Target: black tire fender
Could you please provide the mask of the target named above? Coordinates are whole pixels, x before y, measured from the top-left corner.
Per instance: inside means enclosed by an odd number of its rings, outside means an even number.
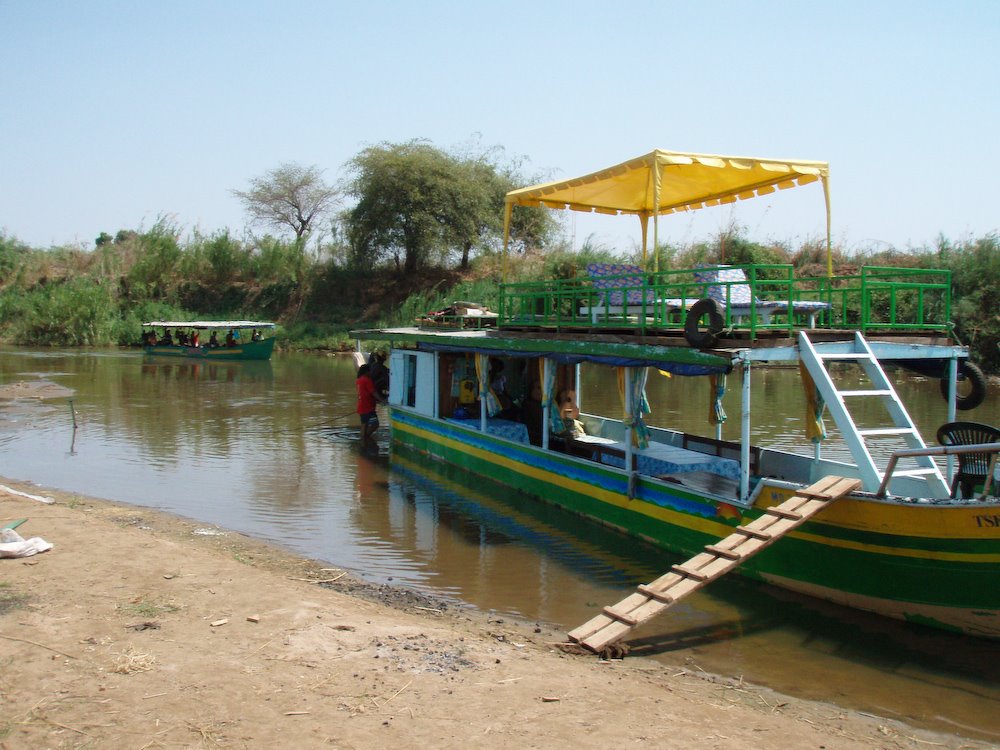
[[[712,298],[703,298],[696,301],[689,310],[685,319],[684,334],[689,345],[694,348],[709,348],[715,345],[718,339],[718,334],[724,329],[724,315],[720,303]],[[702,331],[701,324],[702,318],[707,316],[707,327]]]
[[[963,395],[956,393],[956,409],[965,411],[976,408],[985,400],[987,389],[986,377],[978,365],[968,360],[959,360],[958,365],[958,380],[956,385],[966,380],[970,386],[969,394]],[[943,397],[947,402],[949,395],[949,381],[947,377],[940,380],[940,390]]]

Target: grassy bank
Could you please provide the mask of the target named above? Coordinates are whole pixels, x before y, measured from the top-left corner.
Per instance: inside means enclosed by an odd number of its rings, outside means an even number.
[[[132,345],[139,340],[144,319],[260,319],[276,321],[279,348],[333,350],[352,348],[347,332],[354,328],[401,324],[458,299],[468,299],[497,307],[501,260],[495,253],[481,252],[464,271],[430,266],[405,275],[391,264],[363,272],[349,267],[342,246],[307,246],[270,237],[238,239],[226,231],[182,238],[180,229],[162,221],[147,231],[122,231],[90,250],[77,247],[33,248],[0,233],[0,342],[31,346]],[[952,272],[954,334],[973,349],[973,358],[991,373],[1000,372],[1000,239],[994,234],[957,243],[941,238],[934,248],[850,254],[834,249],[835,274],[851,274],[864,265],[947,269]],[[791,263],[800,277],[825,274],[825,247],[814,243],[794,248],[781,243],[759,244],[732,230],[707,241],[684,247],[660,246],[659,268],[687,268],[699,263]],[[635,261],[635,254],[587,244],[575,254],[560,246],[515,255],[508,259],[508,280],[571,276],[589,261]]]

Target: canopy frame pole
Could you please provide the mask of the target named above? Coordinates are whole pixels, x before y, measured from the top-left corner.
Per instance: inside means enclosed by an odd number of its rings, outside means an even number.
[[[653,186],[653,240],[654,270],[655,274],[659,272],[658,233],[658,220],[660,204],[661,172],[661,168],[654,152],[653,157],[653,168],[651,172],[654,183]]]
[[[647,251],[648,243],[648,221],[649,215],[647,211],[643,211],[638,214],[640,222],[641,230],[642,254],[643,267],[645,265],[648,253]]]
[[[832,228],[829,174],[821,175],[821,180],[823,188],[826,211],[826,228],[827,262],[827,272],[828,278],[833,278],[832,249]]]
[[[503,236],[502,271],[501,272],[501,283],[505,283],[507,279],[507,259],[509,240],[509,236],[513,204],[509,201],[505,200],[504,209]]]

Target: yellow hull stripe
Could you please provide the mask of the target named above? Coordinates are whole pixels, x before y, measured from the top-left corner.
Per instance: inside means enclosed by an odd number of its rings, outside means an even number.
[[[550,470],[533,466],[414,425],[395,420],[393,431],[409,433],[416,437],[477,458],[483,461],[558,487],[661,522],[721,538],[732,532],[733,526],[639,500],[629,500],[626,495],[601,488],[590,483],[562,476]],[[787,536],[825,546],[887,556],[969,563],[1000,563],[1000,553],[952,553],[941,551],[906,549],[892,546],[868,544],[818,535],[801,531],[793,531]],[[858,501],[840,500],[844,507],[833,507],[822,512],[823,522],[830,525],[862,530],[896,528],[889,518],[900,516],[899,509],[887,505],[863,503]],[[838,524],[833,511],[848,512],[847,505],[855,509],[862,505],[865,509],[865,524],[852,523]],[[954,514],[958,509],[920,509]],[[924,533],[909,532],[914,536],[933,536],[926,530]],[[781,487],[780,491],[789,497],[794,493]]]

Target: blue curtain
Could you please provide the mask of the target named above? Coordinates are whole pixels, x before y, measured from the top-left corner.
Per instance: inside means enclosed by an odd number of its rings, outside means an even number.
[[[550,434],[555,435],[565,432],[565,427],[557,406],[554,402],[555,395],[554,390],[555,385],[556,367],[554,362],[547,369],[545,365],[546,359],[539,359],[539,367],[541,368],[542,398],[543,413],[548,415]]]
[[[625,425],[632,428],[632,441],[634,446],[641,449],[648,447],[649,441],[649,430],[642,416],[651,413],[645,390],[648,374],[648,367],[618,368],[619,391],[624,407],[625,399],[623,394],[628,387],[633,414],[625,411],[624,418]]]

